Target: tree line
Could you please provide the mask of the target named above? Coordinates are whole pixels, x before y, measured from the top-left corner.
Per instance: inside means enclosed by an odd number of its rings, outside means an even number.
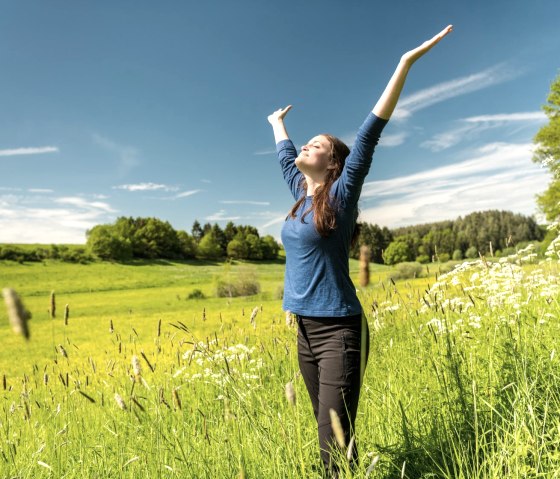
[[[169,222],[154,218],[119,217],[113,224],[100,224],[87,231],[87,242],[85,246],[53,245],[21,248],[13,245],[0,245],[0,259],[19,261],[39,261],[50,259],[84,263],[97,260],[124,261],[135,259],[162,259],[181,260],[197,258],[215,260],[226,259],[275,260],[281,247],[271,235],[260,236],[256,227],[248,225],[236,225],[231,221],[223,228],[216,224],[194,222],[190,232],[174,229]],[[490,210],[482,212],[475,212],[457,219],[390,229],[373,224],[361,223],[358,240],[350,252],[351,257],[358,259],[360,246],[366,245],[371,249],[371,262],[393,265],[402,262],[416,261],[420,263],[475,258],[480,254],[496,256],[511,254],[524,242],[541,241],[546,244],[546,227],[537,225],[533,218],[506,211]]]
[[[120,217],[112,224],[97,225],[86,232],[88,250],[98,258],[108,260],[125,261],[138,258],[149,259],[170,259],[177,260],[198,258],[203,259],[216,260],[225,258],[257,260],[272,260],[277,258],[280,247],[271,235],[260,237],[257,228],[247,225],[236,225],[230,221],[223,230],[216,222],[213,226],[208,222],[202,227],[198,221],[194,222],[190,234],[182,230],[175,230],[170,223],[153,217],[145,218]]]
[[[517,244],[532,241],[542,241],[546,234],[546,227],[537,225],[533,218],[507,211],[490,210],[482,212],[475,212],[457,219],[390,229],[373,224],[361,223],[359,239],[351,250],[351,257],[358,259],[361,245],[370,246],[372,262],[384,264],[396,264],[402,262],[415,261],[422,263],[437,261],[459,260],[478,257],[479,252],[484,255],[500,256],[513,253]]]

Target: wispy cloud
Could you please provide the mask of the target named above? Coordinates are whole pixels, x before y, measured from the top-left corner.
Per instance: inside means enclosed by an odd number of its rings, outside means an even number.
[[[232,221],[239,220],[243,217],[239,216],[232,215],[226,216],[227,211],[223,209],[219,211],[206,217],[205,216],[205,220],[210,221]]]
[[[227,204],[241,204],[258,205],[262,205],[266,206],[270,205],[270,202],[262,201],[241,200],[221,200],[220,203]]]
[[[51,189],[41,188],[30,188],[29,187],[28,192],[35,193],[52,193],[55,191]]]
[[[260,150],[254,152],[254,155],[267,155],[276,154],[276,149],[274,148],[269,148]]]
[[[456,163],[400,177],[366,183],[363,187],[360,220],[391,227],[450,219],[475,211],[491,209],[504,209],[530,215],[535,213],[535,194],[545,189],[550,179],[548,174],[531,161],[533,144],[491,143],[472,152],[470,159]],[[374,201],[376,206],[369,206]]]
[[[98,224],[110,222],[114,219],[112,213],[116,212],[108,203],[90,202],[80,197],[69,197],[53,198],[10,194],[0,195],[0,242],[15,243],[75,243],[82,244],[86,242],[85,231]]]
[[[123,176],[129,172],[130,170],[139,165],[140,162],[138,158],[139,154],[139,150],[135,147],[122,145],[114,141],[93,132],[92,137],[94,142],[106,150],[117,155],[119,159],[118,172],[118,176]]]
[[[175,198],[182,198],[191,196],[202,191],[203,190],[197,189],[196,190],[192,190],[183,192],[176,195]]]
[[[494,85],[508,81],[518,76],[522,73],[519,69],[514,69],[506,63],[500,63],[483,71],[437,84],[404,97],[400,100],[397,107],[392,116],[392,119],[400,120],[408,118],[415,112],[437,103],[462,95],[476,91]]]
[[[537,111],[535,112],[520,112],[505,114],[482,115],[465,118],[456,121],[455,126],[448,130],[437,134],[431,139],[423,142],[420,146],[435,152],[441,151],[449,148],[457,144],[462,141],[471,140],[484,131],[491,129],[498,128],[515,123],[525,126],[540,122],[546,121],[548,117],[542,112]],[[509,134],[512,134],[510,129]]]
[[[131,184],[126,184],[115,186],[113,186],[113,189],[121,189],[129,191],[151,191],[155,190],[172,191],[176,191],[179,189],[178,187],[170,186],[164,184],[160,184],[149,182],[145,183]]]
[[[201,179],[200,181],[204,183],[212,183],[212,181],[208,179]]]
[[[12,149],[8,149],[0,150],[0,156],[30,155],[39,154],[58,152],[59,151],[58,147],[50,146],[43,147],[23,147]]]
[[[97,210],[101,210],[107,212],[116,212],[108,203],[97,201],[88,201],[81,197],[61,197],[53,200],[55,203],[72,205],[81,208]]]

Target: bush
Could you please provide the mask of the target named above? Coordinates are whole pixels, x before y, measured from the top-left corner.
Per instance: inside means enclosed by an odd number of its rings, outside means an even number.
[[[218,280],[216,288],[216,297],[236,297],[240,295],[236,286],[234,283],[223,281],[225,280]]]
[[[453,260],[459,261],[463,259],[463,257],[462,253],[460,249],[456,249],[453,253],[453,257],[452,255]]]
[[[430,258],[428,255],[422,254],[424,255],[420,255],[416,258],[416,262],[420,263],[425,264],[430,262]]]
[[[244,278],[246,279],[240,279],[236,282],[234,282],[223,280],[218,280],[216,288],[216,295],[219,297],[229,297],[246,296],[258,294],[260,291],[260,285],[257,280]]]
[[[424,268],[421,263],[415,262],[402,262],[397,265],[396,270],[390,273],[389,277],[394,280],[401,279],[406,279],[422,277],[426,275]]]
[[[188,294],[187,299],[205,299],[206,297],[203,292],[199,289],[194,289],[193,291]]]
[[[478,249],[474,246],[472,246],[468,248],[465,254],[465,258],[472,259],[477,258],[478,256]]]

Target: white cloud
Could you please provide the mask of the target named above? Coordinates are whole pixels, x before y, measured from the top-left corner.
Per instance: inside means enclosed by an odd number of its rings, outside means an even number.
[[[475,211],[491,209],[509,210],[529,215],[534,214],[536,209],[535,194],[545,189],[550,179],[547,173],[531,161],[532,144],[491,143],[472,152],[472,158],[461,162],[386,180],[380,180],[365,183],[362,192],[360,220],[385,226],[392,227],[451,219]],[[366,206],[373,201],[377,202],[375,206]]]
[[[10,194],[12,195],[0,195],[0,242],[13,243],[75,243],[82,244],[86,242],[85,231],[100,223],[112,222],[114,218],[110,214],[116,211],[109,204],[95,201],[89,202],[80,197],[64,197],[52,199],[45,197],[27,196]]]
[[[522,73],[519,69],[515,70],[504,63],[500,63],[483,71],[437,84],[401,98],[391,118],[393,119],[400,120],[408,118],[415,112],[437,103],[494,85],[505,82],[518,76]]]
[[[495,114],[483,115],[465,118],[463,121],[468,122],[480,123],[481,122],[515,122],[519,121],[528,122],[538,121],[536,122],[546,121],[547,117],[545,113],[541,111],[534,111],[532,112],[519,112],[503,114]]]
[[[115,212],[108,203],[101,202],[97,201],[89,202],[81,197],[63,197],[54,199],[55,203],[72,205],[81,208],[106,211],[107,212]]]
[[[239,216],[226,216],[226,210],[221,210],[219,211],[206,217],[205,216],[205,220],[210,221],[232,221],[239,220],[243,217]]]
[[[276,154],[276,148],[266,148],[268,149],[264,149],[256,151],[252,154],[257,155],[267,155]]]
[[[287,215],[287,213],[285,214],[280,216],[276,216],[272,219],[266,223],[259,228],[266,229],[271,226],[284,222]]]
[[[172,191],[176,191],[179,189],[176,187],[174,187],[163,184],[158,184],[150,182],[146,182],[148,183],[128,184],[119,185],[112,188],[115,189],[121,189],[129,191],[151,191],[155,190]]]
[[[51,189],[39,188],[30,188],[29,187],[28,192],[37,193],[52,193],[55,191]]]
[[[8,149],[0,150],[0,156],[30,155],[57,152],[59,151],[58,147],[48,146],[44,147],[23,147],[12,149]]]
[[[176,195],[175,197],[178,198],[188,197],[200,192],[203,190],[197,189],[196,190],[192,190],[183,192]]]
[[[384,135],[380,136],[379,146],[388,147],[392,147],[401,145],[404,141],[407,135],[405,132],[400,132],[400,133]]]
[[[423,142],[420,146],[435,152],[441,151],[449,148],[463,141],[471,140],[484,131],[495,128],[499,128],[507,125],[509,128],[512,123],[522,124],[522,127],[531,125],[537,122],[545,121],[547,118],[545,114],[537,111],[538,112],[520,112],[505,114],[482,115],[464,118],[457,121],[458,126],[455,126],[446,131],[437,134],[431,139]],[[510,128],[509,133],[513,131]]]
[[[219,202],[225,204],[240,204],[259,205],[263,205],[265,206],[270,205],[270,202],[261,201],[241,200],[223,200]]]

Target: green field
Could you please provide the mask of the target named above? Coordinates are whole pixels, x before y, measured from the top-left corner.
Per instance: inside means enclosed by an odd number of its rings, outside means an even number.
[[[10,330],[4,309],[0,310],[2,396],[0,412],[0,477],[157,477],[230,478],[234,477],[285,478],[318,477],[318,448],[311,406],[297,366],[296,330],[287,326],[278,293],[283,281],[284,263],[139,262],[128,264],[95,263],[84,265],[49,261],[41,263],[0,262],[0,286],[15,288],[32,314],[29,342]],[[361,397],[356,438],[363,466],[354,476],[374,478],[453,478],[560,477],[560,384],[558,380],[558,258],[539,264],[524,251],[506,261],[464,263],[459,272],[435,276],[438,266],[430,265],[430,277],[393,283],[386,278],[391,268],[372,264],[370,287],[358,291],[370,324],[372,344]],[[214,290],[218,279],[256,279],[262,287],[258,295],[234,298],[216,298]],[[284,392],[288,381],[293,382],[297,399],[294,407],[286,400]],[[49,312],[51,290],[56,292],[56,316],[52,320]],[[351,259],[351,276],[357,285],[359,263]],[[196,288],[206,294],[206,299],[186,299]],[[68,325],[63,320],[65,304],[70,310]],[[137,357],[142,371],[134,371],[133,357]]]

